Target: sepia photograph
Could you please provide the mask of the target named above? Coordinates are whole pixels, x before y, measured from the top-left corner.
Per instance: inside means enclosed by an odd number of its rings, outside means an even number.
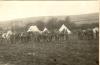
[[[97,1],[0,1],[0,65],[99,65],[99,2]]]

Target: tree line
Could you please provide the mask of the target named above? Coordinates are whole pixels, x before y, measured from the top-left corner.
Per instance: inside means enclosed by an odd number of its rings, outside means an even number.
[[[45,26],[46,27],[51,31],[58,30],[61,26],[63,24],[67,26],[70,30],[82,29],[91,28],[99,26],[99,24],[97,23],[86,24],[82,24],[77,26],[78,25],[74,23],[76,22],[72,22],[70,17],[68,16],[63,20],[58,20],[58,19],[53,17],[53,18],[50,19],[46,22],[45,22],[41,20],[34,22],[36,23],[32,22],[27,24],[26,26],[22,27],[12,27],[11,29],[14,31],[27,31],[30,26],[35,25],[41,30],[43,30]],[[1,31],[3,29],[1,28],[0,28]],[[22,23],[22,25],[23,25],[23,24]]]

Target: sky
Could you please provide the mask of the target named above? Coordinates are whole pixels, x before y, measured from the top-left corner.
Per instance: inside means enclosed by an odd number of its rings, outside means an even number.
[[[99,12],[99,2],[97,1],[0,1],[0,21],[5,21],[14,19],[19,18],[33,17],[44,16],[56,16],[71,15],[76,15],[85,14]]]

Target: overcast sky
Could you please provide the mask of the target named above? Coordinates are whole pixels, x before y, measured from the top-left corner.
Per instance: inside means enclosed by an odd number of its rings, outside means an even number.
[[[11,19],[22,18],[30,17],[45,16],[50,16],[65,15],[74,15],[85,14],[99,12],[99,2],[97,1],[26,1],[28,2],[24,1],[5,1],[7,2],[0,1],[0,21],[13,20]]]

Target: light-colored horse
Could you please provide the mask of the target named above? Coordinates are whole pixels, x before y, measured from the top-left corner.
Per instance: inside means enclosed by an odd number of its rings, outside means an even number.
[[[7,31],[7,32],[2,34],[2,38],[6,39],[10,39],[11,35],[13,35],[13,32],[11,31]]]
[[[100,28],[96,27],[94,28],[93,29],[93,36],[95,40],[98,36],[99,34],[99,29]]]

